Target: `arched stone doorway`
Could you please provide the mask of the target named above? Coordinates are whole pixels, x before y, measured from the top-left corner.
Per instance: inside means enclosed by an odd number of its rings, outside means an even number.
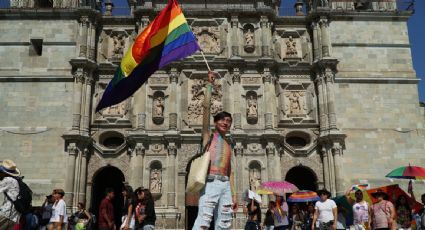
[[[303,166],[298,166],[291,168],[287,173],[285,179],[285,181],[292,183],[297,186],[300,190],[307,190],[316,191],[317,189],[317,177],[313,170],[312,171],[309,167]]]
[[[115,197],[113,201],[116,227],[116,229],[119,229],[121,222],[123,199],[122,193],[123,183],[125,180],[124,174],[118,168],[111,166],[107,166],[98,170],[98,172],[94,175],[93,179],[91,199],[91,204],[92,212],[99,218],[99,207],[101,202],[105,196],[105,189],[109,187],[113,189],[115,193]]]

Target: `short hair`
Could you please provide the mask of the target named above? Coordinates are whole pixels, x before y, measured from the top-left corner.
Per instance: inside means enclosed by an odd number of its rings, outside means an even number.
[[[105,195],[110,194],[108,193],[114,192],[113,188],[109,187],[108,186],[105,190]]]
[[[214,122],[216,122],[225,118],[225,117],[229,117],[231,120],[232,118],[231,114],[225,111],[223,111],[218,113],[214,116]]]
[[[421,198],[425,198],[425,193],[421,195]]]
[[[53,194],[58,194],[62,196],[62,198],[65,194],[64,190],[62,189],[54,189],[53,192]]]
[[[85,204],[83,202],[79,202],[78,205],[82,207],[81,208],[85,209]]]

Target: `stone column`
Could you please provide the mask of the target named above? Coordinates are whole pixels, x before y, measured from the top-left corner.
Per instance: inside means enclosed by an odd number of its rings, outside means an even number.
[[[232,40],[231,45],[232,43],[231,52],[232,50],[231,56],[239,56],[239,44],[238,27],[239,22],[237,16],[232,16],[231,18],[232,36]]]
[[[280,174],[281,176],[280,168],[281,170],[280,163],[277,159],[276,160],[278,154],[276,154],[276,150],[275,146],[273,142],[268,142],[267,146],[266,147],[267,163],[267,167],[268,173],[267,171],[269,181],[275,181],[280,180]]]
[[[67,169],[66,173],[65,190],[66,195],[65,196],[65,200],[67,204],[73,204],[74,196],[74,179],[75,173],[76,157],[79,151],[76,145],[76,143],[72,143],[68,145],[67,149],[68,153],[67,160]]]
[[[328,156],[326,150],[326,149],[323,145],[321,151],[321,152],[323,163],[323,169],[325,184],[325,188],[330,189],[330,180],[329,167],[329,163]]]
[[[241,93],[240,91],[241,85],[240,87],[241,75],[239,71],[239,68],[234,68],[232,74],[233,88],[234,108],[233,108],[236,113],[234,113],[234,128],[237,129],[241,129],[242,127],[242,116],[240,112],[241,111],[240,100]]]
[[[176,193],[177,189],[176,184],[177,177],[176,166],[178,163],[177,161],[176,163],[177,147],[175,143],[169,143],[168,148],[168,154],[169,158],[168,165],[168,177],[167,179],[168,183],[167,202],[167,206],[170,207],[175,207],[176,205]]]
[[[73,96],[73,119],[72,130],[78,130],[80,129],[81,119],[81,112],[82,92],[82,86],[84,81],[85,75],[83,68],[78,68],[74,74]]]
[[[92,81],[91,77],[87,77],[85,80],[85,89],[84,106],[83,125],[83,131],[88,133],[89,132],[89,128],[90,120],[89,121],[90,115],[91,98],[92,88]]]
[[[313,48],[314,60],[318,60],[320,58],[319,47],[319,39],[318,24],[315,22],[313,22],[311,26],[313,30]]]
[[[143,130],[147,129],[146,128],[146,114],[144,113],[140,113],[137,115],[138,121],[138,129]]]
[[[96,26],[94,24],[90,24],[90,33],[89,40],[90,38],[89,47],[89,51],[88,58],[91,60],[95,60],[95,55],[96,49],[95,51],[96,41]]]
[[[273,82],[273,76],[269,68],[264,68],[264,76],[263,74],[264,87],[265,105],[265,129],[272,129],[273,127],[273,106],[276,106],[271,102],[274,100],[275,96],[274,91],[275,93]]]
[[[332,196],[335,196],[336,192],[335,183],[335,169],[334,160],[333,156],[332,151],[331,149],[327,149],[327,152],[326,150],[328,157],[329,165],[330,183],[330,191],[332,194]]]
[[[343,152],[342,147],[340,144],[341,143],[335,142],[333,148],[334,161],[335,171],[336,193],[336,195],[344,194],[345,190],[343,178],[343,171],[342,173],[343,165],[342,156]]]
[[[268,18],[265,16],[261,16],[260,23],[262,34],[262,45],[261,47],[262,57],[268,57],[270,56],[269,51],[269,47],[270,35]]]
[[[326,88],[327,92],[327,103],[328,111],[329,123],[329,127],[332,131],[333,128],[334,130],[337,129],[336,124],[335,104],[334,91],[333,92],[334,82],[333,84],[334,75],[331,69],[327,68],[325,71]]]
[[[324,88],[326,87],[324,78],[319,74],[321,73],[316,73],[316,81],[318,92],[319,109],[319,113],[320,131],[323,132],[327,129],[328,125],[328,118],[326,106],[326,97]]]
[[[321,19],[320,22],[321,33],[322,39],[322,56],[325,57],[329,57],[330,55],[330,47],[329,28],[329,23],[328,19]]]
[[[135,188],[142,186],[143,182],[143,163],[145,151],[145,149],[142,143],[137,143],[134,149],[131,154],[130,165],[130,172],[131,172],[129,184]]]
[[[170,77],[171,85],[170,92],[169,101],[168,105],[170,114],[169,115],[169,128],[173,130],[177,130],[177,117],[178,119],[177,112],[177,95],[179,87],[177,86],[178,82],[178,77],[179,75],[176,68],[172,68],[169,75]]]
[[[237,193],[237,197],[240,199],[242,198],[242,194],[244,190],[243,185],[243,162],[242,158],[243,154],[243,146],[241,142],[237,142],[235,147],[234,148],[236,160],[235,165],[236,165],[236,169],[234,172],[235,185]]]
[[[89,20],[87,16],[82,16],[80,19],[81,25],[80,48],[79,57],[87,57],[87,42],[88,30],[88,26]]]
[[[87,169],[87,163],[88,149],[86,148],[81,154],[81,161],[79,185],[78,198],[78,202],[82,202],[82,203],[86,204],[86,193]]]

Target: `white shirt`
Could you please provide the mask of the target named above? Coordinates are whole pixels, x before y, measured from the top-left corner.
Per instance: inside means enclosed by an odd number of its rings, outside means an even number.
[[[52,215],[50,221],[51,222],[59,222],[60,220],[60,216],[63,216],[63,223],[67,223],[68,222],[68,218],[66,212],[66,205],[64,200],[62,199],[61,198],[58,202],[53,205],[52,210]]]
[[[327,199],[327,200],[323,202],[321,201],[317,201],[315,205],[315,209],[319,211],[318,221],[320,222],[324,222],[325,223],[334,220],[333,212],[332,210],[337,207],[335,202],[333,200],[329,199]]]
[[[16,199],[19,193],[19,185],[16,179],[15,179],[11,177],[4,177],[0,182],[0,192],[3,196],[5,191],[9,197],[13,200],[17,200]],[[18,222],[18,221],[20,217],[20,213],[16,211],[15,207],[13,206],[11,201],[5,196],[4,195],[4,200],[1,206],[0,207],[0,216],[6,217],[6,218],[11,220],[14,222]]]

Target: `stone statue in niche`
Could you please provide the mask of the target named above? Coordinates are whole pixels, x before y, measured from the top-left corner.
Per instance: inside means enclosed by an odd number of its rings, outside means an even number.
[[[112,37],[113,41],[113,55],[112,57],[117,59],[121,59],[123,56],[124,49],[125,43],[124,35],[120,34],[119,35],[115,35]]]
[[[251,169],[250,168],[249,175],[249,182],[250,190],[255,191],[257,190],[261,183],[261,173],[259,169],[255,168]]]
[[[289,102],[289,107],[288,105],[287,110],[289,110],[289,114],[295,114],[293,115],[300,114],[304,114],[306,113],[306,109],[305,105],[304,100],[305,93],[300,91],[292,91],[294,92],[289,92],[286,96]]]
[[[255,41],[254,34],[251,28],[248,28],[244,34],[245,42],[245,43],[244,47],[245,51],[250,53],[254,51],[255,47]]]
[[[158,96],[153,99],[153,103],[152,114],[153,120],[155,124],[160,124],[163,122],[164,118],[164,99],[162,96]]]
[[[161,174],[162,174],[160,169],[153,169],[151,170],[150,181],[150,189],[151,193],[161,193],[162,183]]]
[[[257,100],[252,94],[247,101],[247,116],[249,117],[253,117],[257,118],[258,117],[257,104]]]
[[[286,57],[296,57],[298,56],[296,46],[296,41],[293,40],[292,36],[289,36],[288,40],[286,42],[286,47],[287,45],[286,52]]]
[[[154,111],[153,115],[156,117],[161,117],[163,116],[164,106],[164,101],[162,97],[156,97],[154,100]]]

